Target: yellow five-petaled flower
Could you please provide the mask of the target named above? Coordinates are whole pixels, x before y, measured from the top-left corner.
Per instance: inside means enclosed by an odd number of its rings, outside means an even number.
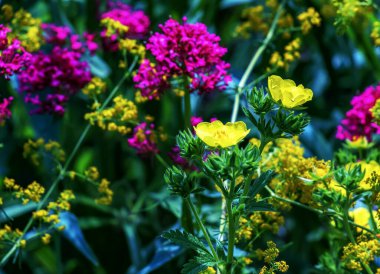
[[[297,86],[293,80],[287,79],[283,79],[279,76],[273,75],[268,78],[268,86],[269,92],[274,101],[281,104],[286,108],[294,108],[303,104],[312,99],[313,93],[311,89],[306,88],[302,85]]]
[[[229,122],[224,125],[221,121],[217,120],[212,122],[203,122],[198,124],[194,129],[198,137],[206,144],[211,147],[220,147],[224,148],[229,147],[235,145],[241,141],[250,131],[246,126],[244,122],[240,121],[233,123]]]

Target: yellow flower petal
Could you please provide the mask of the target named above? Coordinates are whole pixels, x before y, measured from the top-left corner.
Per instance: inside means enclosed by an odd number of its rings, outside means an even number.
[[[295,81],[288,79],[283,79],[280,77],[275,75],[271,75],[273,76],[268,77],[268,86],[269,92],[274,101],[281,103],[284,107],[289,108],[294,108],[303,104],[312,99],[313,93],[311,89],[305,88],[301,85],[296,86]]]
[[[235,145],[241,141],[250,132],[247,128],[245,123],[241,121],[233,123],[228,122],[225,126],[221,121],[217,120],[210,123],[206,122],[199,123],[194,129],[198,137],[206,144],[211,147],[220,147],[224,148],[229,147]]]

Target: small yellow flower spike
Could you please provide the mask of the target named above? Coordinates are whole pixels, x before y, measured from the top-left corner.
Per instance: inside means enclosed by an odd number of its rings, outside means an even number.
[[[294,108],[303,104],[312,99],[313,93],[311,89],[306,88],[302,85],[297,86],[293,80],[287,79],[283,79],[279,76],[273,75],[268,78],[268,86],[269,92],[274,101],[282,104],[286,108]]]
[[[233,123],[229,122],[224,125],[221,121],[217,120],[212,122],[203,122],[198,124],[194,129],[198,137],[206,144],[211,147],[220,147],[224,148],[229,147],[235,145],[241,141],[250,131],[246,126],[244,122],[240,121]]]

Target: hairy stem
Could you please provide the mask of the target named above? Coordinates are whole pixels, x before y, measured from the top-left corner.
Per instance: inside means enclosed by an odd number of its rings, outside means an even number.
[[[188,198],[184,198],[185,203],[186,203],[195,217],[197,223],[202,231],[212,253],[216,260],[219,260],[217,253],[215,250],[210,237],[201,219],[200,218],[198,213],[195,207],[190,198],[191,197],[186,197]]]
[[[231,122],[235,122],[237,118],[240,103],[240,97],[243,92],[243,90],[250,75],[255,66],[262,54],[269,44],[274,35],[278,21],[280,17],[283,7],[285,1],[282,1],[282,2],[277,10],[276,14],[273,21],[268,33],[265,39],[262,44],[255,53],[252,58],[241,79],[238,85],[237,90],[235,95],[235,99],[232,113],[231,118]]]

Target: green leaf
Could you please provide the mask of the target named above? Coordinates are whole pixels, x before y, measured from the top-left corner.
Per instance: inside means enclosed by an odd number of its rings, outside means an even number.
[[[190,260],[184,266],[181,272],[183,274],[197,274],[202,271],[203,271],[209,267],[215,266],[218,263],[213,260],[209,260],[202,257],[196,256],[196,257]]]
[[[246,204],[245,210],[249,212],[260,211],[276,211],[271,204],[266,203],[268,202],[262,201],[248,201]]]
[[[213,258],[207,249],[204,245],[197,237],[192,234],[185,231],[175,230],[171,230],[163,233],[162,236],[167,239],[186,248],[192,249],[193,250],[200,254],[205,254],[205,253],[209,255],[208,258],[210,257]]]
[[[249,194],[248,192],[249,196],[250,197],[254,198],[275,176],[275,172],[271,170],[269,170],[264,172],[256,179],[255,180],[250,189]]]

